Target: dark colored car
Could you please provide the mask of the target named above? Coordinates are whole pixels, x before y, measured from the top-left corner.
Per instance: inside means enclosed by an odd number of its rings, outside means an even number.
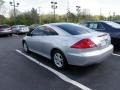
[[[10,27],[6,25],[0,25],[0,36],[6,35],[10,35],[11,36],[12,35],[12,31]]]
[[[120,21],[119,21],[114,22],[120,24]]]
[[[29,28],[25,25],[15,25],[11,27],[13,33],[16,34],[24,34],[29,32]]]
[[[85,22],[85,24],[84,25],[89,28],[94,30],[102,32],[106,32],[109,33],[112,39],[112,43],[116,46],[120,46],[120,24],[110,21],[90,21],[92,22],[88,21],[90,22]]]

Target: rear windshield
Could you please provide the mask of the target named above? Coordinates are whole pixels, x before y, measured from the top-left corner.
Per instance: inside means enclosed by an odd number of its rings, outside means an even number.
[[[60,25],[55,25],[58,27],[61,29],[62,29],[72,35],[77,35],[84,34],[92,32],[94,32],[94,30],[92,30],[86,27],[80,25],[74,24],[62,24]]]
[[[0,26],[0,29],[5,28],[9,28],[9,26]]]

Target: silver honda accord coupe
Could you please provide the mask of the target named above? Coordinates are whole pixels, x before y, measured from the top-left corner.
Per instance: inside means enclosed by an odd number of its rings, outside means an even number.
[[[59,69],[63,69],[64,68],[68,65],[72,65],[83,66],[100,63],[101,62],[109,57],[113,52],[113,46],[111,43],[111,39],[108,33],[103,33],[94,31],[83,26],[71,23],[54,23],[50,24],[46,24],[41,26],[36,27],[33,31],[29,32],[26,37],[24,37],[22,42],[24,51],[28,52],[30,51],[36,53],[45,57],[51,60],[55,66]]]

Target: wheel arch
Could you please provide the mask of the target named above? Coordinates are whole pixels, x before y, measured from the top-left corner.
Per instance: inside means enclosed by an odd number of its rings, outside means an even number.
[[[62,50],[58,48],[53,48],[50,53],[51,58],[54,51],[60,51],[65,57],[66,59],[66,56]]]
[[[58,51],[56,50],[63,52],[58,48],[53,48],[50,53],[50,56],[52,56],[52,54],[54,51]]]

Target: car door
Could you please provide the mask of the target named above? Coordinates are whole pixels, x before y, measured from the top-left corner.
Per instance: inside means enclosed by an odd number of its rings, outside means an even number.
[[[44,33],[42,29],[40,28],[42,27],[39,27],[37,28],[31,32],[29,36],[28,37],[27,43],[28,43],[29,48],[33,51],[37,53],[40,53],[41,51],[41,47],[42,49],[41,44],[42,43],[40,43],[42,38],[40,37],[43,36]]]
[[[52,43],[54,42],[55,44],[55,39],[57,38],[58,34],[56,31],[51,28],[47,26],[43,26],[42,28],[44,29],[44,34],[41,38],[41,42],[40,40],[41,45],[42,49],[41,47],[42,51],[42,55],[43,54],[47,57],[49,57],[52,46],[53,48]]]

